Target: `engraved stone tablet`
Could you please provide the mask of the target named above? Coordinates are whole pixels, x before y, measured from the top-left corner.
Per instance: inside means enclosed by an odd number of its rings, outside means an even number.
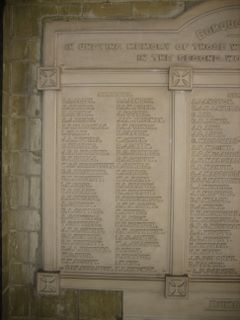
[[[44,271],[60,271],[60,288],[119,290],[124,290],[124,320],[188,319],[239,320],[240,282],[240,93],[240,3],[236,0],[224,1],[209,1],[193,8],[180,17],[171,20],[119,21],[47,21],[44,28],[43,65],[39,70],[39,89],[43,90],[43,246]],[[50,280],[41,278],[41,291],[52,290]]]
[[[169,202],[171,160],[170,153],[170,94],[161,88],[142,87],[87,87],[68,87],[63,89],[58,111],[59,116],[58,147],[58,159],[59,169],[58,173],[59,191],[60,196],[58,209],[61,226],[61,238],[59,250],[60,268],[63,272],[92,275],[146,277],[158,277],[164,274],[168,268]]]

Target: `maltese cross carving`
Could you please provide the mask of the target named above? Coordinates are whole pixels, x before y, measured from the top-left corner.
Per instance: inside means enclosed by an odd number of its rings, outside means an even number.
[[[37,292],[42,295],[58,295],[59,293],[59,273],[49,272],[38,272],[37,275]]]
[[[190,67],[181,67],[175,66],[177,67],[172,67],[170,68],[169,77],[169,89],[172,90],[192,90],[192,68]]]
[[[165,294],[167,298],[187,298],[188,296],[188,277],[186,276],[166,276],[166,290]]]
[[[60,89],[60,71],[58,67],[39,67],[38,70],[38,89],[41,90],[56,90]]]

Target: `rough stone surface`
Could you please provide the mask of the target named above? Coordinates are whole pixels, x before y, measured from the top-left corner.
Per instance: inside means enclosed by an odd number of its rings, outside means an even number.
[[[28,316],[29,312],[29,303],[28,305],[29,297],[29,291],[27,287],[23,286],[15,286],[10,289],[10,311],[12,316],[24,316],[24,317]]]
[[[91,18],[127,18],[131,16],[132,8],[130,3],[113,3],[115,4],[109,3],[86,3],[84,6],[83,13],[84,17]]]
[[[120,292],[96,291],[90,291],[84,290],[86,291],[80,291],[79,298],[80,306],[79,304],[80,310],[80,319],[95,320],[107,320],[114,319],[114,314],[116,319],[122,319],[122,295]]]
[[[138,18],[171,18],[176,16],[180,14],[184,11],[185,5],[183,1],[181,2],[174,3],[174,2],[170,3],[166,2],[154,2],[150,3],[146,1],[147,2],[142,1],[144,2],[134,3],[133,6],[133,15],[137,17]]]

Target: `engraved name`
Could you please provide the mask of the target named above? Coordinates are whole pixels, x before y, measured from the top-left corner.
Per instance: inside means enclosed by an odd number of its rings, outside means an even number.
[[[225,299],[227,300],[221,299],[212,299],[214,300],[210,300],[209,303],[208,309],[210,310],[223,311],[227,310],[232,311],[239,311],[240,309],[240,300],[238,299]]]

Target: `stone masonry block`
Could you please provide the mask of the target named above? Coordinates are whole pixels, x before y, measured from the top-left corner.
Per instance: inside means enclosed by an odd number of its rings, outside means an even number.
[[[10,140],[9,135],[10,122],[8,117],[3,117],[2,120],[2,146],[3,150],[7,152],[8,150],[9,152],[10,147],[9,138]]]
[[[23,285],[28,283],[29,281],[28,282],[29,265],[27,264],[17,263],[13,263],[11,264],[10,281],[12,285]]]
[[[74,4],[76,5],[69,5],[65,6],[67,5],[59,6],[58,9],[58,14],[63,15],[76,15],[80,16],[82,12],[82,5],[80,1],[78,5]]]
[[[11,49],[10,54],[11,59],[16,60],[24,60],[29,58],[29,44],[30,44],[29,40],[17,39],[16,38],[11,41]]]
[[[83,13],[84,17],[89,18],[127,18],[131,16],[132,12],[132,8],[130,3],[85,3],[83,9]]]
[[[16,62],[12,63],[11,73],[12,77],[11,87],[12,93],[17,94],[26,94],[28,90],[28,84],[27,82],[29,70],[29,63],[23,62]]]
[[[30,232],[29,235],[29,262],[33,263],[33,264],[39,261],[39,248],[40,242],[39,244],[40,239],[39,234],[38,232]]]
[[[12,95],[11,97],[10,95],[10,100],[11,116],[14,117],[25,117],[26,115],[26,98],[22,96],[16,95]]]
[[[9,251],[9,241],[8,234],[5,234],[2,239],[2,264],[5,268],[6,267],[8,263]]]
[[[113,319],[122,319],[122,293],[115,291],[103,291],[85,290],[81,290],[79,294],[79,305],[80,315],[79,319],[83,320],[84,319],[96,319],[100,320]]]
[[[31,177],[30,180],[30,207],[36,209],[40,209],[41,193],[41,182],[40,177]]]
[[[10,181],[10,177],[8,176],[3,176],[2,181],[2,183],[4,187],[2,193],[2,202],[3,210],[6,210],[10,208],[10,195],[12,191],[11,192]]]
[[[61,307],[60,300],[59,296],[42,296],[38,295],[32,303],[31,303],[33,307],[33,315],[37,315],[36,316],[37,319],[46,318],[56,319],[55,317],[57,308],[60,307]]]
[[[27,112],[29,117],[36,118],[41,117],[41,113],[40,96],[38,95],[31,95],[27,97]]]
[[[60,297],[62,303],[62,307],[60,310],[58,307],[57,312],[57,314],[59,318],[59,319],[63,320],[67,319],[66,318],[70,320],[74,320],[78,318],[78,291],[74,290],[62,290],[62,294]]]
[[[183,1],[179,2],[150,2],[144,1],[146,2],[137,2],[133,3],[133,16],[139,18],[171,18],[176,16],[180,14],[184,11],[185,6]]]
[[[37,39],[22,39],[14,38],[11,43],[11,59],[16,60],[29,60],[33,62],[36,62],[40,60],[40,41]]]
[[[49,6],[43,5],[41,6],[14,6],[13,17],[13,31],[15,36],[17,36],[30,37],[39,35],[41,30],[40,25],[40,20],[43,16],[56,15],[57,13],[57,7],[55,6]],[[20,4],[24,4],[23,2]],[[32,1],[31,4],[33,4]],[[27,21],[28,23],[25,22]]]
[[[4,61],[3,66],[3,82],[2,87],[3,85],[3,92],[8,92],[9,94],[10,84],[10,64],[8,62]]]
[[[15,152],[11,152],[10,160],[9,162],[10,166],[11,174],[16,175],[23,175],[27,174],[34,175],[40,175],[41,173],[41,152],[39,151],[25,152],[19,151],[21,152],[17,151]]]
[[[9,290],[5,290],[2,294],[2,319],[9,319]]]
[[[8,94],[3,92],[2,95],[2,112],[3,116],[8,116],[9,112],[9,96]]]
[[[15,286],[17,287],[10,288],[10,314],[13,316],[18,316],[27,317],[29,313],[29,295],[28,288],[23,286]]]
[[[28,232],[24,232],[12,231],[10,232],[9,245],[9,256],[11,257],[11,261],[25,263],[23,262],[27,263],[28,261],[29,252],[28,251],[29,239]]]
[[[11,191],[10,198],[10,202],[11,208],[15,208],[26,207],[29,205],[29,180],[27,177],[23,176],[14,176],[16,177],[11,177],[10,182],[10,187]]]
[[[9,59],[9,47],[10,43],[9,38],[11,34],[11,7],[9,6],[5,6],[4,10],[3,21],[3,28],[4,32],[3,43],[3,55],[4,61],[8,61]]]
[[[30,120],[30,150],[32,151],[36,151],[41,150],[41,120],[39,119],[34,119]]]
[[[3,267],[2,270],[2,292],[8,290],[7,287],[8,289],[9,281],[9,268],[7,267]]]
[[[8,237],[9,232],[10,220],[9,222],[10,218],[10,213],[7,209],[3,209],[5,210],[2,210],[2,238],[6,237],[4,236]],[[3,264],[7,264],[8,260],[6,259],[4,260],[3,258]],[[7,240],[8,242],[8,239],[7,237],[4,241]],[[2,249],[2,256],[3,254],[3,247]],[[6,258],[9,256],[7,255],[5,258]],[[5,244],[1,245],[4,246],[4,245]]]
[[[12,230],[23,231],[40,231],[41,224],[39,211],[33,210],[27,210],[21,211],[17,210],[19,211],[12,211],[11,214],[11,219],[10,226]]]
[[[33,307],[33,314],[36,315],[37,319],[44,319],[49,316],[51,319],[66,320],[78,320],[78,290],[65,290],[61,289],[59,295],[51,295],[45,296],[47,295],[38,295],[32,298],[33,302],[31,304]],[[45,274],[43,273],[40,272],[40,274]]]
[[[13,151],[14,150],[24,150],[28,149],[29,145],[29,125],[28,120],[24,119],[12,118],[10,121],[10,145]]]

